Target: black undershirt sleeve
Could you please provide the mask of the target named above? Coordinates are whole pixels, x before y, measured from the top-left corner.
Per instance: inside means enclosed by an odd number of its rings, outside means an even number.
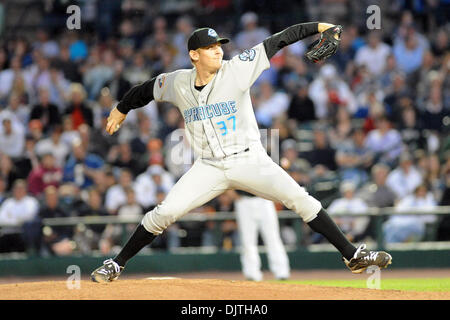
[[[307,37],[318,33],[318,22],[308,22],[294,25],[289,27],[284,30],[269,37],[263,41],[263,42],[268,59],[270,59],[280,50],[284,47]]]
[[[156,77],[153,78],[131,88],[124,96],[117,106],[117,109],[122,113],[127,114],[130,110],[142,107],[146,105],[154,99],[153,94],[153,90]]]

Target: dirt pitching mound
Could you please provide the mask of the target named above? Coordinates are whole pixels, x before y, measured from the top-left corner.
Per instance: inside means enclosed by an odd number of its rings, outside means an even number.
[[[238,281],[232,280],[204,279],[190,279],[172,278],[164,279],[120,280],[110,283],[94,283],[87,280],[81,280],[79,289],[69,289],[65,281],[26,282],[0,285],[0,300],[415,300],[450,300],[450,292],[420,292],[393,290],[382,290],[347,288],[327,287],[282,283]]]

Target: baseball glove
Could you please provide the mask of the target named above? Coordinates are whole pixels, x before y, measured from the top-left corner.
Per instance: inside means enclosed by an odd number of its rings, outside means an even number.
[[[315,63],[319,61],[327,59],[337,51],[340,41],[340,36],[343,29],[341,25],[337,25],[330,28],[321,33],[320,38],[312,43],[308,48],[306,55],[307,58]]]

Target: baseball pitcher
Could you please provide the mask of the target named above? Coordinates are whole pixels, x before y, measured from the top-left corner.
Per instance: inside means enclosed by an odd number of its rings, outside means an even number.
[[[106,129],[109,134],[116,133],[130,110],[147,105],[150,101],[169,102],[178,107],[184,118],[186,132],[197,158],[191,168],[179,180],[170,191],[163,202],[147,213],[119,254],[92,272],[91,279],[97,282],[109,282],[117,279],[128,261],[144,247],[148,245],[169,226],[191,210],[204,204],[228,189],[242,190],[266,199],[283,203],[286,207],[295,212],[316,232],[320,233],[342,253],[344,263],[354,273],[362,273],[368,266],[375,265],[385,269],[392,259],[389,253],[368,251],[364,243],[357,248],[351,244],[322,207],[320,202],[311,196],[269,157],[261,143],[259,132],[250,97],[250,88],[262,72],[270,67],[270,59],[283,47],[320,32],[320,39],[312,45],[306,55],[313,63],[330,57],[337,49],[343,27],[325,23],[312,22],[294,25],[269,37],[262,42],[227,61],[223,60],[222,46],[230,41],[221,37],[212,28],[201,28],[194,31],[189,38],[187,45],[193,68],[161,74],[131,89],[111,112],[108,118]]]

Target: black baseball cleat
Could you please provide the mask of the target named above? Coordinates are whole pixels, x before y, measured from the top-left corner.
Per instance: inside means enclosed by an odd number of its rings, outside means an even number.
[[[370,266],[377,266],[380,268],[386,268],[392,261],[392,256],[386,252],[382,251],[372,251],[366,250],[366,244],[361,244],[357,249],[353,257],[349,260],[343,257],[343,260],[346,265],[351,271],[353,273],[361,273],[365,270]]]
[[[117,280],[124,268],[124,267],[119,266],[116,262],[111,259],[110,259],[103,261],[103,265],[98,268],[91,273],[91,280],[94,282],[110,282],[116,280]]]

